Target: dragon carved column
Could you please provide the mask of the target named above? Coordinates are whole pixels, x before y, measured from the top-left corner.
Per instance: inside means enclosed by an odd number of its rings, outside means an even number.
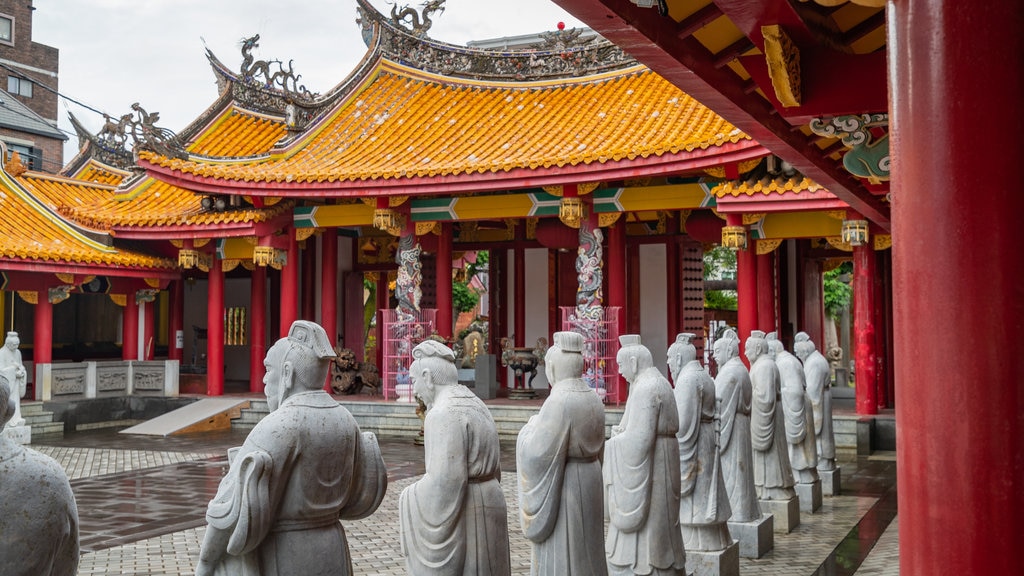
[[[415,241],[414,229],[405,229],[401,234],[395,260],[398,265],[395,292],[398,303],[396,312],[399,322],[403,323],[417,321],[420,310],[422,270],[420,256],[422,249],[420,244]]]

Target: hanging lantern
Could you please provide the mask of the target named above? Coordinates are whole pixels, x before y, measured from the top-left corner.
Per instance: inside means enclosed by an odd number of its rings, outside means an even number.
[[[183,248],[179,250],[178,257],[178,264],[184,269],[191,269],[196,267],[199,265],[201,256],[199,251],[191,248]]]
[[[374,210],[373,227],[386,232],[392,235],[399,235],[404,224],[404,219],[398,212],[391,208],[378,208]]]
[[[866,220],[848,220],[844,219],[842,222],[841,233],[842,242],[848,243],[852,246],[860,246],[867,243],[869,235],[869,222]]]
[[[253,257],[252,257],[254,264],[263,267],[269,266],[274,262],[277,257],[277,249],[270,246],[256,246],[253,250]]]
[[[734,250],[747,250],[747,236],[745,227],[738,225],[727,225],[722,227],[721,234],[722,246]]]
[[[572,197],[566,196],[561,199],[559,207],[559,219],[566,225],[573,228],[579,228],[582,221],[585,216],[583,202],[581,198],[577,197]]]

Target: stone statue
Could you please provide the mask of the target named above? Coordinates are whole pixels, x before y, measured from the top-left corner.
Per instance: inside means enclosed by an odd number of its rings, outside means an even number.
[[[753,473],[753,455],[751,443],[751,400],[752,390],[749,372],[739,357],[739,340],[734,330],[728,330],[722,337],[715,341],[713,349],[714,358],[719,367],[715,382],[720,428],[719,444],[723,474],[732,512],[732,522],[752,522],[761,519],[761,512],[758,505]]]
[[[814,433],[813,415],[810,400],[806,393],[805,377],[802,363],[792,354],[785,350],[783,344],[773,332],[767,336],[770,354],[775,361],[780,373],[781,387],[781,397],[790,463],[795,475],[795,480],[800,483],[809,484],[817,480],[817,451]]]
[[[361,432],[352,415],[323,390],[334,352],[323,328],[313,322],[294,321],[287,336],[270,347],[265,360],[265,391],[271,412],[251,430],[243,445],[235,452],[228,471],[207,510],[207,527],[195,575],[302,574],[349,575],[353,572],[346,535],[340,519],[361,519],[375,512],[387,488],[387,474],[375,435]]]
[[[9,423],[9,427],[18,427],[26,424],[20,409],[20,399],[27,393],[27,374],[22,362],[22,356],[19,349],[20,340],[17,332],[12,331],[7,333],[5,344],[0,350],[0,373],[7,377],[11,387],[11,392],[10,396],[15,406],[12,418]]]
[[[679,522],[680,490],[678,427],[678,415],[672,389],[665,377],[654,367],[650,351],[641,344],[639,335],[620,335],[621,347],[617,354],[618,371],[630,383],[630,391],[620,424],[612,427],[612,437],[607,441],[603,471],[606,511],[609,521],[606,545],[609,574],[613,576],[638,574],[662,576],[684,574],[686,559]]]
[[[754,467],[754,480],[759,500],[789,500],[795,497],[794,481],[785,438],[784,418],[780,401],[781,387],[779,370],[769,354],[764,331],[754,330],[745,343],[745,353],[751,365],[750,376],[752,387],[751,431]]]
[[[79,533],[77,507],[68,479],[62,467],[50,457],[23,446],[0,434],[0,550],[1,572],[6,576],[75,576],[79,561]],[[14,397],[7,376],[0,372],[0,430],[10,421],[15,411]]]
[[[574,332],[555,332],[553,339],[554,345],[547,350],[545,360],[546,375],[552,386],[550,394],[537,415],[531,417],[518,435],[516,451],[521,523],[524,534],[532,543],[531,574],[557,576],[602,576],[608,573],[602,550],[604,527],[601,460],[604,444],[604,408],[599,396],[582,380],[584,336]]]
[[[458,382],[454,352],[436,340],[426,340],[413,349],[410,371],[416,396],[427,406],[424,428],[425,475],[402,491],[399,502],[401,547],[409,575],[507,575],[511,573],[506,504],[500,484],[500,450],[497,429],[488,409],[474,393]]]
[[[828,361],[816,348],[814,343],[805,332],[800,332],[795,336],[794,353],[803,363],[808,396],[810,400],[814,419],[815,436],[818,450],[818,471],[835,470],[835,444],[832,420],[831,385],[830,368]]]
[[[688,552],[723,550],[732,543],[726,522],[732,514],[721,470],[716,423],[715,382],[696,358],[696,350],[691,341],[695,335],[690,333],[680,333],[668,350],[668,364],[675,386],[674,394],[679,417],[679,430],[677,434],[679,448],[681,481],[680,520],[685,547]]]

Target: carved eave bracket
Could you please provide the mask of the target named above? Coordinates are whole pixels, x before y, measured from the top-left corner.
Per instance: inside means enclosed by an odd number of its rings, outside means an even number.
[[[842,143],[849,148],[843,157],[843,165],[852,175],[865,179],[872,184],[879,184],[890,179],[890,157],[888,135],[888,114],[883,113],[832,117],[828,119],[813,119],[810,124],[810,129],[819,136],[841,138]]]
[[[781,104],[785,107],[797,107],[801,105],[801,84],[800,53],[797,47],[782,28],[777,25],[761,26],[761,31],[763,36],[768,70],[776,96]]]

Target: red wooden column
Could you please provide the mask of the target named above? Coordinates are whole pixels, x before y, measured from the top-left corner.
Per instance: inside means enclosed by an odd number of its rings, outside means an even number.
[[[682,292],[680,280],[680,254],[679,245],[675,237],[670,237],[666,243],[666,302],[667,338],[670,343],[675,341],[676,334],[681,331],[681,308]],[[674,230],[679,230],[677,222]]]
[[[263,391],[263,378],[265,371],[263,363],[266,352],[267,324],[266,306],[267,296],[267,268],[263,266],[254,266],[251,277],[250,314],[250,392],[258,393]]]
[[[435,262],[436,299],[437,303],[436,330],[440,336],[449,339],[453,336],[452,278],[452,225],[449,221],[441,224],[441,233],[437,241],[437,248]]]
[[[289,237],[287,252],[287,260],[281,271],[281,282],[280,327],[280,338],[286,337],[294,321],[298,319],[298,293],[300,257],[294,228],[290,228],[287,233]]]
[[[757,283],[756,293],[757,303],[757,328],[768,333],[779,329],[775,314],[776,307],[775,300],[775,270],[772,253],[764,254],[756,254],[756,241],[751,240],[748,250],[754,252]]]
[[[625,215],[623,214],[615,223],[607,228],[608,233],[607,240],[607,305],[611,307],[619,307],[620,311],[618,320],[620,333],[625,333],[625,320],[624,309],[626,305],[626,250]]]
[[[131,361],[138,360],[138,346],[139,308],[135,298],[135,289],[128,291],[125,297],[125,304],[123,308],[122,323],[122,360],[127,361]],[[40,300],[45,299],[45,294],[41,294]]]
[[[37,302],[34,309],[33,352],[33,361],[34,365],[48,364],[52,362],[53,320],[53,307],[48,298],[47,289],[38,291]]]
[[[746,250],[737,250],[737,292],[738,334],[741,344],[741,357],[744,363],[748,362],[742,351],[742,345],[750,335],[751,331],[755,329],[761,329],[757,326],[758,318],[758,309],[757,292],[758,288],[754,241],[748,238],[748,246]],[[742,225],[742,214],[728,214],[727,219],[727,224],[737,226]]]
[[[157,301],[153,301],[144,303],[142,318],[142,344],[143,348],[140,352],[138,358],[148,361],[153,360],[155,356],[155,349],[156,345],[155,338],[155,332]]]
[[[211,396],[219,396],[224,394],[224,276],[222,261],[215,253],[211,260],[208,277],[207,328],[207,394]]]
[[[869,415],[878,413],[877,387],[877,359],[875,325],[875,275],[876,263],[875,252],[871,243],[853,247],[854,275],[852,283],[854,302],[854,345],[856,410],[858,414]]]
[[[184,338],[183,330],[184,318],[184,277],[170,283],[169,288],[168,338],[168,359],[173,360],[182,361],[183,357],[183,348],[178,348],[178,333],[182,331],[182,338]]]
[[[338,309],[337,294],[338,270],[338,237],[336,228],[330,228],[325,230],[321,237],[321,284],[320,288],[321,304],[320,323],[333,344],[338,345],[337,313]],[[332,392],[331,383],[331,376],[329,372],[324,388],[328,393]]]
[[[941,0],[903,0],[888,2],[891,125],[894,324],[898,492],[900,535],[900,575],[1020,574],[1021,519],[1024,508],[1024,389],[1018,351],[1024,319],[1024,303],[1019,276],[1021,259],[1020,214],[1024,213],[1024,196],[1018,187],[1024,107],[1020,106],[1024,45],[1019,1],[949,2]],[[974,194],[979,166],[984,166],[987,185],[982,198]]]
[[[312,321],[316,320],[315,304],[316,300],[316,273],[317,249],[315,237],[311,236],[305,240],[305,247],[300,250],[302,264],[301,275],[301,296],[300,300],[301,310],[301,319]],[[333,341],[334,337],[328,331],[328,337]]]
[[[526,339],[525,332],[526,328],[525,293],[525,251],[521,244],[517,244],[513,250],[514,268],[514,317],[513,321],[514,343],[515,347],[521,347],[525,346]]]

